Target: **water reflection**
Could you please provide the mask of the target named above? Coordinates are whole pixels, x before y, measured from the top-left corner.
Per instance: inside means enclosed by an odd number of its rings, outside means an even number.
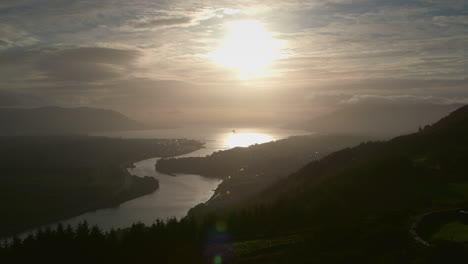
[[[225,145],[229,148],[242,147],[247,147],[254,144],[260,144],[272,141],[272,138],[266,134],[256,133],[238,133],[234,132],[228,136],[225,141]]]
[[[217,179],[204,177],[197,175],[181,174],[176,177],[163,174],[155,171],[154,166],[156,162],[159,158],[153,158],[134,163],[135,167],[128,170],[132,175],[156,177],[159,181],[159,189],[152,193],[125,202],[114,208],[109,208],[88,212],[61,222],[65,225],[75,226],[80,222],[86,221],[91,225],[96,225],[105,230],[109,230],[112,228],[123,228],[128,227],[134,223],[139,222],[150,225],[157,219],[165,220],[169,218],[175,217],[179,219],[185,216],[189,209],[200,203],[206,202],[213,194],[221,180]],[[24,237],[30,232],[25,232],[20,237]]]
[[[135,168],[129,169],[130,173],[139,176],[149,176],[157,178],[160,183],[160,188],[151,194],[139,197],[121,204],[117,207],[97,210],[63,221],[64,224],[76,225],[80,221],[87,220],[89,224],[96,225],[105,230],[112,228],[125,228],[138,221],[151,226],[155,219],[166,219],[170,217],[184,217],[189,209],[200,203],[205,202],[209,199],[221,180],[194,175],[178,175],[174,177],[157,172],[154,168],[157,158],[152,158],[135,163]],[[196,151],[178,156],[182,157],[197,157],[209,155],[217,151],[238,147],[247,147],[253,144],[258,144],[289,137],[289,136],[309,134],[308,132],[291,130],[264,128],[241,128],[234,131],[229,128],[181,128],[177,129],[161,129],[138,131],[105,132],[92,134],[98,136],[133,138],[186,138],[197,139],[205,142],[205,147]],[[29,232],[19,235],[24,238]]]

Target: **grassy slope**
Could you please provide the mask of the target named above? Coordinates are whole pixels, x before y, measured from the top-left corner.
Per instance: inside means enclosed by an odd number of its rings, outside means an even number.
[[[451,222],[446,224],[439,229],[431,238],[434,241],[438,241],[442,240],[458,242],[468,242],[468,225],[464,224],[460,222],[456,221],[457,222]]]

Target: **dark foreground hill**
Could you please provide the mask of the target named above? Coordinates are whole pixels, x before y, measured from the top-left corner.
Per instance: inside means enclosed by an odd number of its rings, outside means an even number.
[[[126,168],[136,161],[158,156],[163,157],[188,153],[201,147],[202,143],[191,140],[149,139],[120,139],[100,137],[76,136],[0,136],[0,237],[12,235],[30,228],[53,222],[89,211],[101,208],[116,206],[123,202],[152,192],[158,188],[158,181],[150,177],[139,177],[130,175]]]
[[[109,110],[83,107],[79,108],[44,107],[40,108],[29,109],[9,108],[0,109],[0,135],[48,134],[67,134],[72,133],[74,134],[101,131],[129,130],[138,129],[144,129],[145,125],[131,119],[118,112]]]
[[[336,152],[318,161],[312,162],[245,203],[242,209],[227,209],[220,213],[205,216],[203,222],[187,218],[180,221],[172,220],[165,223],[158,222],[149,228],[138,224],[127,230],[103,234],[96,228],[89,228],[85,223],[75,230],[58,227],[56,231],[48,230],[37,234],[22,242],[17,240],[9,246],[2,249],[1,256],[10,261],[26,260],[30,257],[58,262],[73,256],[74,261],[90,260],[127,263],[156,261],[162,263],[377,263],[464,263],[468,257],[467,242],[453,240],[439,233],[447,227],[433,228],[438,235],[431,237],[432,246],[428,247],[416,242],[410,234],[410,228],[420,215],[433,211],[468,207],[468,107],[463,107],[437,123],[417,133],[396,138],[387,142],[366,143]],[[461,222],[453,226],[466,235],[467,226]]]
[[[451,261],[466,259],[468,251],[465,245],[448,241],[432,241],[436,246],[428,248],[415,242],[408,232],[412,224],[420,215],[433,211],[468,207],[468,107],[464,106],[432,126],[427,127],[419,133],[398,137],[387,142],[361,144],[360,146],[343,150],[332,154],[320,161],[311,163],[260,195],[252,204],[265,204],[268,209],[263,214],[264,219],[274,219],[278,222],[266,221],[257,227],[266,229],[274,233],[289,232],[300,234],[305,241],[283,254],[293,262],[318,263],[455,263]],[[271,262],[276,255],[272,254],[264,258],[265,263]],[[466,232],[461,227],[460,232]]]

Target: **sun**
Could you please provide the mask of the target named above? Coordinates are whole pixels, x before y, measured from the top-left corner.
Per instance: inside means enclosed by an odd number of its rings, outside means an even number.
[[[240,78],[245,79],[251,79],[265,75],[267,67],[271,64],[271,62],[280,58],[282,42],[274,38],[271,33],[267,31],[261,22],[252,20],[245,20],[241,21],[233,21],[225,24],[226,36],[220,43],[219,47],[211,56],[219,65],[233,69],[238,72]]]

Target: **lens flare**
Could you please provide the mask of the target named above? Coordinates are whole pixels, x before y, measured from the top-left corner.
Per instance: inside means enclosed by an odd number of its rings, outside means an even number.
[[[216,255],[214,258],[214,259],[213,263],[216,264],[222,264],[222,257],[220,255]]]

